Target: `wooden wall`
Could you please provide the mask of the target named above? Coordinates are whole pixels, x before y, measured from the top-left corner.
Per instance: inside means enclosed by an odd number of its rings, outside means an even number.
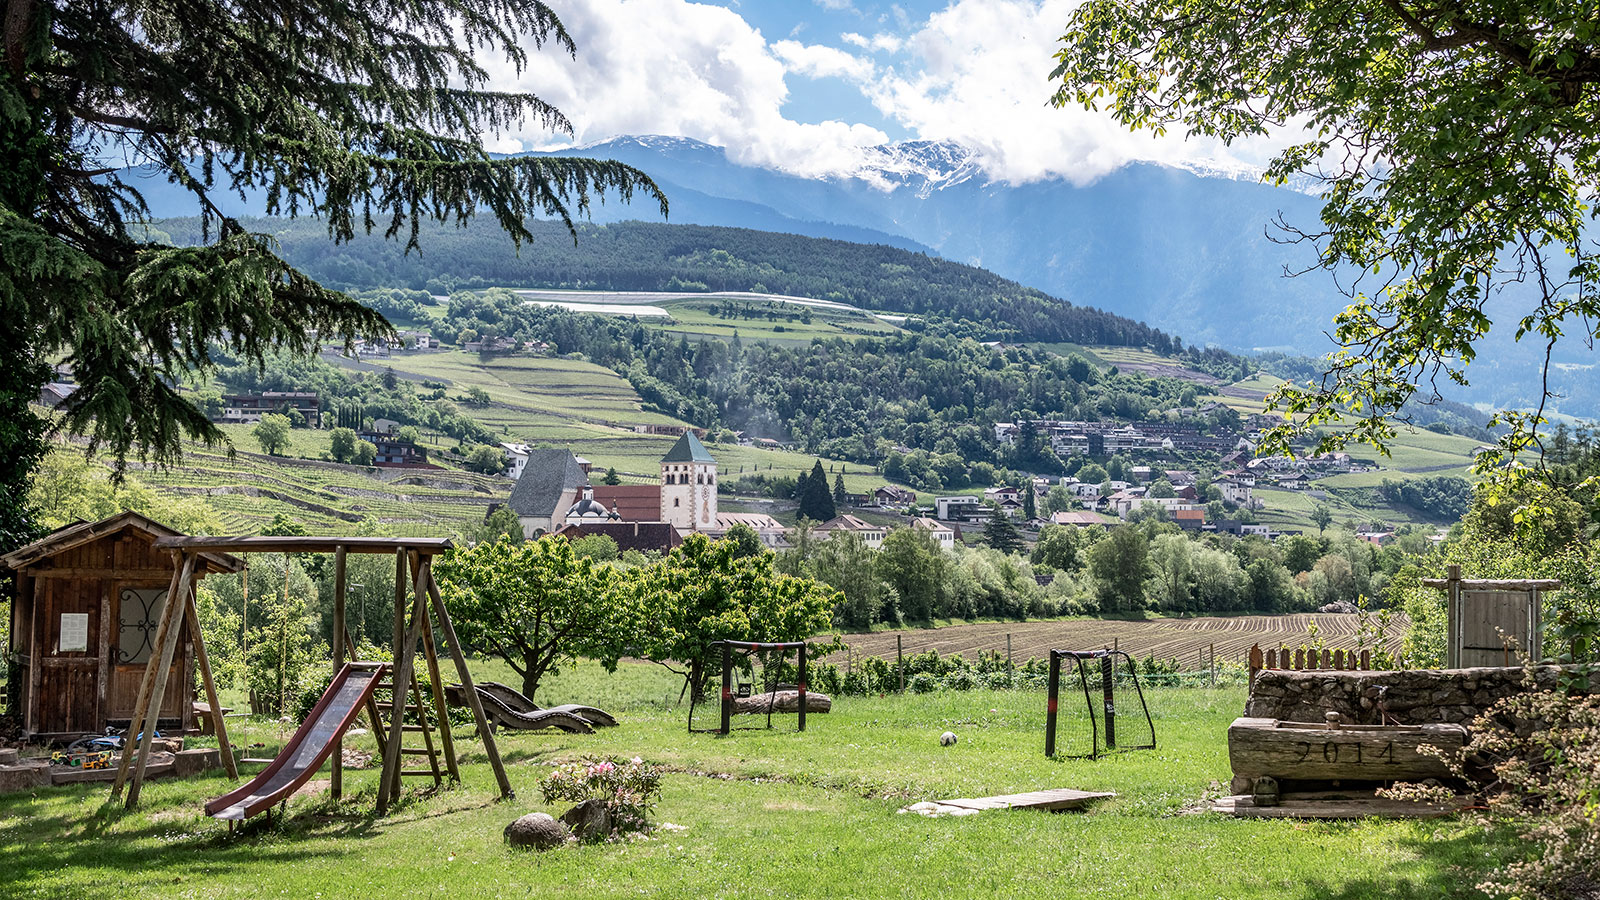
[[[19,588],[32,594],[18,599],[31,615],[28,646],[20,649],[30,660],[26,729],[37,734],[100,732],[111,722],[131,718],[145,664],[117,664],[120,607],[119,592],[126,588],[168,588],[173,572],[171,555],[154,549],[152,536],[130,527],[117,534],[67,549],[26,568],[27,579],[19,582]],[[190,638],[186,633],[179,645],[162,706],[161,718],[179,720],[184,728],[190,726],[193,659]],[[61,650],[62,614],[87,614],[88,637],[84,651]]]

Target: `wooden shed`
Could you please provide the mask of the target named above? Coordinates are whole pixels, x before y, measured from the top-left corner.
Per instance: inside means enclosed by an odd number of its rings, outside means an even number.
[[[19,694],[25,737],[52,738],[102,732],[108,725],[125,727],[132,717],[162,612],[175,579],[175,553],[153,547],[157,539],[182,535],[137,513],[127,512],[98,522],[72,524],[0,558],[0,564],[15,571],[16,592],[11,611],[11,650],[21,661],[25,677]],[[190,730],[193,726],[194,639],[186,626],[174,657],[157,728]],[[198,553],[195,576],[242,571],[244,562],[228,553]]]

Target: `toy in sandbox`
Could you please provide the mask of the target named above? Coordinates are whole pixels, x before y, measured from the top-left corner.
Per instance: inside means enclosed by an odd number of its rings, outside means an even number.
[[[706,661],[720,660],[718,717],[714,726],[701,722],[707,717],[706,704],[702,697],[691,696],[688,723],[689,733],[712,733],[725,736],[736,730],[772,729],[774,713],[797,713],[797,732],[806,730],[807,713],[827,713],[831,708],[831,697],[808,690],[807,680],[807,644],[803,642],[760,642],[721,640],[708,644]],[[765,716],[765,724],[733,726],[734,715]],[[784,675],[793,675],[794,683],[783,682]],[[791,666],[789,660],[792,653],[797,661]],[[758,684],[762,692],[754,692]]]
[[[1127,653],[1110,648],[1090,651],[1054,650],[1049,651],[1048,688],[1045,751],[1046,757],[1097,759],[1111,752],[1155,748],[1154,727],[1133,660]],[[1068,739],[1066,748],[1058,748],[1058,720],[1063,713],[1060,706],[1062,664],[1069,661],[1073,664],[1076,683],[1083,697],[1087,732],[1080,724],[1077,736]],[[1117,715],[1116,688],[1119,679],[1131,685],[1139,708],[1132,714]],[[1118,657],[1127,664],[1125,672],[1119,666]],[[1091,683],[1098,689],[1098,697],[1092,696]]]

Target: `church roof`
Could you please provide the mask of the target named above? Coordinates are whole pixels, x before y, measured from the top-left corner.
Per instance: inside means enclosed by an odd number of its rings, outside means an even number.
[[[563,493],[568,490],[574,490],[588,483],[588,478],[569,449],[537,449],[529,453],[528,460],[508,500],[508,504],[519,517],[542,518],[553,516]]]
[[[606,485],[593,486],[593,496],[595,500],[618,512],[624,521],[654,522],[661,519],[661,488],[660,484]]]
[[[715,464],[715,460],[709,453],[699,439],[691,432],[685,432],[661,460],[666,463],[679,463],[686,462]]]

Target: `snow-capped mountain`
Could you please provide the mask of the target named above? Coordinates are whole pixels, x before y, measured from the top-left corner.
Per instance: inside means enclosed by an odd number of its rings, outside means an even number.
[[[904,141],[865,148],[861,165],[841,177],[862,180],[888,192],[905,186],[924,199],[935,191],[950,188],[976,178],[981,179],[985,174],[976,152],[956,143],[944,141]]]

